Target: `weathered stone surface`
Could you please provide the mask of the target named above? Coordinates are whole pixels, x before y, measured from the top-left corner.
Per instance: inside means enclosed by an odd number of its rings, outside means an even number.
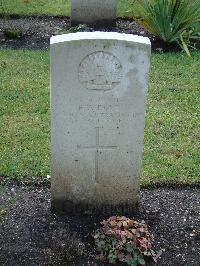
[[[57,36],[51,38],[51,108],[52,124],[51,128],[52,136],[52,207],[59,207],[71,211],[79,206],[83,209],[101,209],[110,213],[112,209],[132,210],[137,202],[138,186],[140,174],[142,153],[148,77],[150,52],[150,42],[148,38],[116,33],[93,32],[89,33],[84,32]]]
[[[75,26],[79,24],[86,24],[100,26],[111,26],[115,23],[116,15],[116,4],[117,6],[116,0],[106,0],[102,1],[96,0],[72,0],[71,3],[71,23],[74,27]]]

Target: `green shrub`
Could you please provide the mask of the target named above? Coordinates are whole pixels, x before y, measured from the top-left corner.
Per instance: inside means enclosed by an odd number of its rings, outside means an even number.
[[[22,35],[22,31],[20,29],[16,29],[8,28],[4,30],[4,34],[7,38],[12,39],[16,39],[21,37]]]
[[[102,261],[106,260],[112,263],[122,262],[132,266],[142,265],[146,265],[145,259],[148,258],[153,259],[156,263],[156,256],[152,249],[151,241],[153,237],[148,231],[147,225],[124,217],[112,216],[108,220],[101,222],[102,227],[96,231],[94,236],[95,242],[97,249],[101,254],[97,257]]]
[[[195,1],[187,0],[134,0],[138,3],[137,8],[134,12],[135,16],[134,17],[144,28],[152,34],[158,37],[167,43],[177,43],[190,55],[188,47],[196,41],[200,39],[200,0],[193,0]]]

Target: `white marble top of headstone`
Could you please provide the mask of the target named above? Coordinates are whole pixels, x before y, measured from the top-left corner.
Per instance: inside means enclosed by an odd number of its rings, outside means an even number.
[[[136,35],[128,34],[113,32],[104,32],[96,31],[94,32],[81,32],[65,34],[53,36],[51,37],[50,42],[52,44],[65,42],[83,40],[88,40],[88,39],[92,40],[96,40],[98,39],[103,40],[103,39],[107,40],[126,41],[131,42],[144,44],[151,45],[149,38],[141,36]]]

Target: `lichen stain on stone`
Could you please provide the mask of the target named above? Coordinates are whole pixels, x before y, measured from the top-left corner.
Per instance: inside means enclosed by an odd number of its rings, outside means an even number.
[[[135,59],[136,61],[135,57],[136,56],[132,54],[129,58],[129,62],[133,64],[134,62],[135,64]]]
[[[133,83],[134,84],[134,88],[135,96],[138,95],[136,96],[142,95],[142,83],[141,85],[138,79],[138,70],[135,66],[135,68],[132,68],[127,74],[127,78],[129,82],[128,86],[131,87],[133,87]]]

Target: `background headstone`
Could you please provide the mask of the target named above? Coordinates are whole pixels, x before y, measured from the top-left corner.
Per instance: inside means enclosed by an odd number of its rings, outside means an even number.
[[[115,33],[91,32],[85,32],[56,36],[51,38],[51,80],[52,154],[52,207],[59,209],[73,210],[98,209],[105,212],[118,209],[122,211],[134,209],[137,199],[141,165],[146,104],[150,51],[150,42],[148,38],[130,35]]]
[[[117,5],[116,0],[106,0],[102,1],[96,0],[72,0],[71,3],[71,25],[74,26],[81,24],[85,24],[97,26],[113,26],[115,22],[116,18],[116,7]]]

